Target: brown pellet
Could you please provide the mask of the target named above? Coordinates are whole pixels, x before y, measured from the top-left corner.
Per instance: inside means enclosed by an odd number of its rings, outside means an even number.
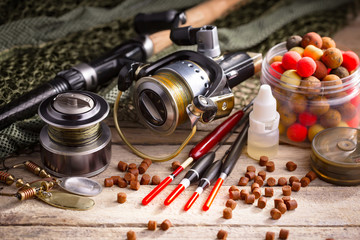
[[[161,229],[165,231],[169,229],[172,225],[172,222],[171,224],[170,220],[167,219],[165,220],[161,223]]]
[[[232,217],[232,209],[230,207],[226,207],[223,211],[223,218],[227,219],[231,219]]]
[[[288,210],[293,210],[297,208],[297,201],[294,199],[291,200],[286,202],[287,211]]]
[[[142,162],[142,163],[146,163],[148,166],[149,168],[152,163],[152,160],[148,159],[144,159]]]
[[[240,198],[243,200],[245,200],[246,196],[249,194],[248,190],[244,189],[243,188],[240,192]]]
[[[275,238],[275,233],[273,232],[266,232],[266,235],[265,240],[274,240]]]
[[[238,184],[240,186],[246,186],[248,184],[249,180],[247,177],[242,176],[239,181]]]
[[[292,171],[296,170],[297,166],[297,164],[291,161],[290,161],[286,163],[286,167],[288,171]]]
[[[257,183],[253,183],[251,186],[251,191],[253,191],[253,189],[258,188],[261,186]]]
[[[111,176],[111,177],[113,180],[113,185],[118,185],[119,178],[120,179],[122,178],[119,176]]]
[[[119,161],[118,165],[118,169],[122,172],[123,172],[127,171],[128,167],[128,164],[122,161]]]
[[[124,179],[128,182],[136,180],[136,179],[135,175],[129,172],[128,172],[124,175]]]
[[[147,170],[148,169],[148,165],[147,164],[143,162],[143,163],[140,164],[138,168],[140,174],[144,174]]]
[[[289,179],[289,184],[292,185],[294,181],[295,182],[299,182],[299,179],[295,176],[291,176]]]
[[[120,203],[125,203],[127,198],[127,197],[126,193],[122,192],[119,192],[117,195],[117,202]]]
[[[247,172],[256,172],[256,167],[251,165],[249,166],[247,166]]]
[[[301,182],[301,187],[307,187],[310,183],[310,179],[307,177],[303,177],[302,179],[301,177],[300,184]]]
[[[161,181],[159,176],[158,175],[154,175],[152,178],[151,183],[153,185],[158,185]]]
[[[237,204],[233,199],[228,199],[225,205],[227,206],[225,207],[229,207],[233,210],[236,208]]]
[[[258,176],[260,176],[263,180],[264,182],[266,178],[266,172],[263,170],[262,170],[258,172]]]
[[[131,230],[127,232],[127,240],[136,240],[136,233],[133,231]]]
[[[314,181],[312,180],[316,179],[317,176],[315,172],[311,171],[310,171],[306,174],[306,178],[307,177],[311,180],[309,181]]]
[[[275,220],[280,219],[282,214],[281,213],[278,209],[274,208],[270,211],[270,214],[272,218],[273,219]]]
[[[148,225],[148,230],[152,230],[153,231],[157,229],[157,222],[155,221],[149,220]]]
[[[236,190],[234,191],[230,191],[229,194],[230,199],[236,200],[240,200],[241,198],[240,191]]]
[[[139,174],[139,172],[138,168],[129,168],[128,171],[128,172],[132,173],[136,178]]]
[[[112,178],[105,178],[104,181],[104,186],[107,187],[112,187],[114,184],[114,182]]]
[[[253,180],[256,175],[255,172],[248,172],[245,174],[245,178],[246,176],[249,180]]]
[[[287,184],[287,179],[284,177],[280,177],[278,180],[278,184],[279,186],[283,186]]]
[[[118,186],[121,188],[126,188],[128,184],[127,183],[124,178],[122,178],[118,180]]]
[[[291,187],[288,185],[286,185],[282,187],[282,191],[284,196],[290,196],[291,194]]]
[[[280,203],[284,203],[283,199],[277,198],[278,199],[274,199],[274,207],[277,208]]]
[[[149,184],[151,179],[150,175],[146,174],[143,174],[141,178],[140,183],[142,185],[148,185]]]
[[[258,203],[257,206],[262,209],[266,207],[267,199],[265,197],[261,197],[258,199]]]
[[[249,194],[245,196],[245,203],[248,204],[253,204],[255,201],[255,195],[253,194]]]
[[[266,166],[267,161],[268,163],[269,158],[266,156],[261,156],[259,160],[259,165],[262,166]]]
[[[228,232],[222,229],[218,231],[217,235],[217,239],[221,239],[225,240],[227,238],[228,234]]]
[[[176,170],[181,164],[179,161],[176,161],[172,162],[172,163],[171,167],[172,165],[172,170]]]
[[[299,182],[293,182],[292,187],[291,185],[291,190],[295,192],[298,192],[301,188],[301,183]]]
[[[137,165],[135,163],[131,163],[128,165],[128,169],[133,169],[137,168]]]
[[[255,200],[256,199],[260,198],[261,194],[261,189],[259,188],[255,188],[255,190],[254,188],[252,192],[255,196]]]
[[[266,171],[271,172],[273,172],[275,169],[275,165],[273,161],[268,161],[266,164]]]
[[[265,190],[265,197],[272,197],[274,194],[274,189],[270,187],[266,187]]]
[[[267,180],[267,185],[271,187],[276,185],[276,179],[272,177],[269,177]]]
[[[137,189],[138,191],[140,187],[140,183],[138,181],[134,180],[132,181],[130,181],[130,188],[137,191]]]
[[[281,202],[277,205],[277,209],[283,214],[287,211],[287,207],[285,203]]]
[[[291,197],[289,196],[283,196],[282,199],[285,204],[286,204],[286,202],[291,200]]]
[[[289,235],[289,230],[285,229],[280,229],[279,235],[279,239],[287,239]]]
[[[254,183],[257,183],[260,187],[263,186],[264,182],[263,178],[260,176],[255,176],[254,181]]]
[[[232,185],[229,189],[229,193],[232,191],[241,191],[234,185]]]

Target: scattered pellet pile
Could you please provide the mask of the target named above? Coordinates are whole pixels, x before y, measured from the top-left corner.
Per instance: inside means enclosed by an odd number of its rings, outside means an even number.
[[[257,171],[256,167],[251,165],[246,167],[246,171],[243,177],[242,175],[238,182],[238,186],[233,185],[229,189],[229,198],[226,203],[226,207],[223,211],[223,219],[231,219],[233,215],[233,211],[237,205],[237,200],[242,200],[247,204],[253,204],[255,203],[258,208],[263,209],[269,204],[269,198],[274,197],[274,186],[281,186],[283,198],[275,198],[273,207],[270,211],[270,218],[275,220],[279,219],[288,211],[295,210],[298,205],[297,201],[291,196],[292,192],[296,192],[300,191],[302,187],[308,186],[317,176],[313,171],[310,171],[300,179],[294,175],[288,178],[284,177],[275,178],[267,175],[275,170],[275,163],[271,161],[265,156],[261,156],[258,164],[266,169]],[[292,172],[296,170],[297,164],[291,161],[288,161],[285,166],[288,171]],[[289,230],[281,229],[279,235],[279,239],[287,239],[289,234]],[[265,239],[275,239],[275,232],[267,232]],[[249,185],[251,183],[250,192],[246,189],[239,189],[237,186],[244,187]],[[218,233],[218,239],[224,239],[220,238]]]

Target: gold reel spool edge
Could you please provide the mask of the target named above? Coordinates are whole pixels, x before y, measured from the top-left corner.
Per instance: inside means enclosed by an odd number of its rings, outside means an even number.
[[[168,72],[160,72],[153,76],[153,77],[165,86],[171,93],[174,97],[175,102],[176,101],[178,109],[179,109],[179,123],[181,123],[185,122],[187,117],[186,112],[186,107],[187,107],[185,102],[191,102],[191,94],[188,92],[190,91],[187,86],[178,76]]]
[[[142,158],[147,158],[152,160],[153,161],[158,162],[162,162],[167,161],[177,156],[188,143],[192,137],[193,137],[196,132],[196,124],[192,129],[192,130],[185,140],[184,141],[179,147],[176,151],[171,154],[164,157],[156,157],[148,155],[135,148],[126,138],[122,132],[118,123],[118,119],[117,112],[119,105],[120,99],[123,91],[119,91],[116,100],[114,104],[114,121],[115,127],[121,138],[130,149],[138,156]]]
[[[55,142],[62,145],[69,146],[82,146],[89,145],[95,142],[100,138],[101,134],[100,122],[95,124],[84,128],[72,129],[61,128],[50,125],[48,125],[48,134],[50,138],[51,139]],[[67,143],[71,141],[71,144]]]

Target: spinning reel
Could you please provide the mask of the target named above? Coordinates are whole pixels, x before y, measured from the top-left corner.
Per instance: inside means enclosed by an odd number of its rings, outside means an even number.
[[[186,50],[173,53],[153,63],[133,62],[125,65],[120,71],[118,81],[119,94],[114,107],[114,118],[116,127],[122,139],[137,155],[143,158],[149,158],[155,161],[166,161],[176,156],[188,142],[195,133],[197,122],[208,123],[216,119],[228,116],[234,107],[234,95],[231,89],[257,72],[260,68],[262,59],[261,54],[238,52],[221,54],[216,27],[207,25],[200,28],[185,27],[172,29],[170,37],[175,44],[182,45],[198,45],[197,52]],[[121,94],[135,82],[135,89],[133,98],[136,111],[140,120],[147,128],[160,135],[171,135],[178,126],[190,120],[192,131],[177,151],[167,157],[161,158],[149,156],[140,152],[127,141],[118,124],[117,111]]]

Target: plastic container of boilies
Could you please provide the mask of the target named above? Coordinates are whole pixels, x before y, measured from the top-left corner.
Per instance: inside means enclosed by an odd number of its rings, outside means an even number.
[[[273,46],[266,55],[262,65],[261,83],[271,85],[273,95],[277,101],[277,110],[280,115],[280,122],[279,127],[280,137],[279,141],[302,147],[311,147],[311,142],[316,133],[328,128],[337,127],[358,127],[359,123],[360,97],[359,95],[360,73],[359,67],[349,76],[341,79],[341,84],[336,85],[334,81],[321,82],[321,86],[313,87],[307,87],[303,80],[287,78],[286,81],[281,80],[281,74],[277,72],[271,67],[270,62],[273,57],[279,55],[284,55],[287,51],[285,42]],[[303,134],[305,138],[300,138],[295,141],[289,138],[288,128],[296,123],[295,134]]]

